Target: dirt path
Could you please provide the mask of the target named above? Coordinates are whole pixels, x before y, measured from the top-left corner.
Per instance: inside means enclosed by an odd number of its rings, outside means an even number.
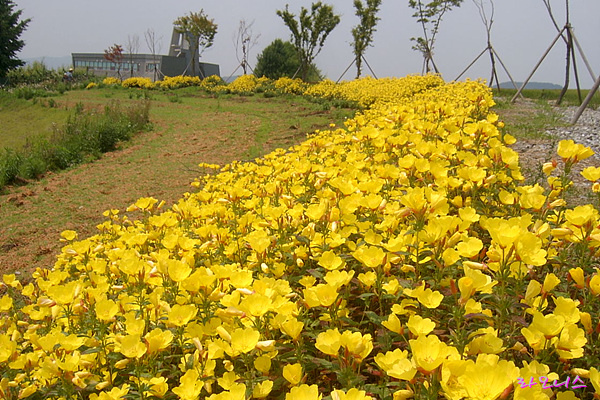
[[[78,166],[70,170],[46,176],[42,181],[11,189],[8,194],[0,196],[0,273],[18,271],[25,277],[37,267],[51,267],[61,247],[59,236],[62,230],[76,230],[81,238],[96,234],[96,225],[104,221],[103,212],[109,208],[123,210],[140,198],[152,196],[171,205],[192,187],[188,185],[203,172],[196,165],[201,162],[223,164],[264,154],[278,147],[288,147],[305,139],[307,133],[326,126],[338,116],[329,111],[310,109],[318,106],[300,102],[295,103],[282,99],[221,99],[217,105],[215,99],[185,99],[182,105],[158,101],[153,106],[153,131],[138,134],[125,148],[105,155],[95,162]],[[210,103],[218,108],[210,109]]]

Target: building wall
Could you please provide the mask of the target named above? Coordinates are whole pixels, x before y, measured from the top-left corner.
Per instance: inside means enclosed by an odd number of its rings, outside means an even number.
[[[88,72],[100,77],[118,77],[120,72],[121,79],[125,79],[132,76],[137,77],[146,77],[152,79],[156,78],[160,80],[164,76],[190,75],[191,68],[188,67],[188,62],[185,57],[145,54],[124,55],[119,72],[119,66],[115,63],[107,61],[104,57],[104,53],[72,53],[73,64],[74,68],[87,70]],[[200,63],[200,76],[220,75],[219,65],[215,64]]]

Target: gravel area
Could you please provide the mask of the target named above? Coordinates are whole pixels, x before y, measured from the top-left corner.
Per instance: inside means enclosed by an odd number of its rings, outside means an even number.
[[[572,119],[577,111],[577,107],[568,107],[564,108],[559,108],[554,111],[562,115],[562,118],[568,126],[556,128],[550,131],[551,134],[561,139],[571,139],[578,143],[580,143],[593,149],[595,152],[594,158],[600,161],[600,109],[595,110],[588,108],[585,110],[575,125],[569,125]]]
[[[600,166],[600,108],[596,110],[590,108],[586,109],[575,125],[571,125],[570,123],[578,107],[555,107],[553,111],[562,116],[563,125],[549,129],[537,138],[519,138],[512,148],[519,153],[522,171],[528,183],[539,183],[545,186],[546,177],[541,171],[542,163],[557,159],[559,167],[555,175],[560,171],[561,163],[556,152],[559,140],[570,139],[592,148],[595,154],[591,157],[582,161],[575,165],[571,174],[571,178],[579,192],[573,196],[578,197],[589,192],[590,183],[579,174],[587,166]],[[534,108],[530,102],[524,102],[516,112],[535,112]],[[585,202],[587,198],[581,197],[581,201]]]

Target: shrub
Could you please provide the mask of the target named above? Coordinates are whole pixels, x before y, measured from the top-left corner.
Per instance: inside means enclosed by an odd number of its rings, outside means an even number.
[[[170,77],[165,76],[163,80],[160,83],[160,87],[164,89],[173,89],[194,86],[200,86],[202,80],[198,77],[184,76],[180,76]]]
[[[135,88],[152,89],[156,86],[155,85],[150,78],[138,77],[134,77],[124,80],[121,84],[122,86],[126,88]]]
[[[121,85],[121,80],[117,78],[113,77],[107,77],[102,80],[102,84],[109,86],[116,85]]]
[[[226,85],[222,78],[217,75],[212,75],[208,77],[207,77],[201,81],[200,86],[203,89],[208,91],[212,91],[217,87],[221,87]]]
[[[16,181],[19,177],[28,179],[38,177],[48,170],[58,170],[65,169],[90,159],[96,158],[105,152],[114,150],[119,142],[128,140],[134,132],[150,128],[149,119],[150,101],[143,101],[130,107],[124,108],[117,103],[106,106],[103,113],[83,113],[82,105],[78,103],[73,114],[68,119],[64,126],[57,128],[50,138],[39,137],[30,140],[21,151],[5,150],[0,157],[0,188]]]

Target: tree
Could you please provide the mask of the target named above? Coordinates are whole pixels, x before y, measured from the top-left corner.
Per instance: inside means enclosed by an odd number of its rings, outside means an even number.
[[[134,54],[138,54],[139,49],[140,45],[139,37],[137,34],[131,35],[133,36],[128,35],[128,39],[126,47],[126,51],[129,59],[130,77],[133,77],[134,71]]]
[[[250,50],[257,44],[260,34],[254,35],[252,28],[254,21],[249,24],[243,19],[240,21],[238,30],[233,39],[236,51],[236,56],[245,76],[248,68],[252,69],[248,62]],[[240,56],[240,51],[241,53],[241,59]]]
[[[10,0],[0,0],[0,82],[6,78],[6,74],[11,70],[20,66],[24,65],[24,62],[15,56],[22,48],[25,44],[23,40],[19,39],[25,29],[30,21],[30,19],[20,20],[22,10],[13,11],[15,4]]]
[[[414,16],[421,25],[423,33],[423,37],[413,38],[410,39],[416,43],[412,48],[422,53],[424,59],[423,66],[423,70],[428,73],[432,67],[435,72],[440,73],[433,59],[433,51],[437,34],[439,30],[439,26],[445,13],[449,11],[454,7],[459,7],[464,0],[433,0],[427,3],[420,0],[409,0],[409,6],[415,10]]]
[[[327,37],[331,32],[340,22],[340,16],[334,14],[332,5],[325,5],[320,2],[312,3],[310,11],[302,7],[298,20],[296,20],[296,16],[289,11],[288,4],[284,10],[277,10],[277,15],[281,17],[284,23],[291,31],[293,43],[299,56],[300,62],[301,75],[303,80],[307,80],[310,67],[313,63],[314,59],[321,51]]]
[[[288,41],[284,41],[280,39],[276,39],[258,55],[256,67],[254,70],[254,74],[259,77],[265,76],[271,79],[277,79],[283,77],[293,77],[295,73],[299,70],[300,65],[300,61],[294,45]],[[319,71],[313,64],[309,69],[308,79],[312,81],[317,81],[321,79]]]
[[[162,47],[161,43],[162,39],[162,35],[160,38],[156,38],[156,34],[153,28],[148,28],[144,33],[145,40],[149,50],[153,57],[153,80],[156,81],[157,77],[157,54],[160,53]]]
[[[217,32],[217,24],[215,24],[213,19],[209,19],[202,9],[197,13],[191,12],[187,15],[177,18],[174,22],[175,29],[180,33],[184,34],[189,45],[191,56],[192,76],[198,76],[196,68],[199,68],[199,60],[204,50],[212,46]]]
[[[355,62],[357,69],[356,80],[360,77],[362,66],[362,61],[365,51],[370,46],[373,39],[373,35],[375,31],[375,27],[380,18],[376,16],[382,0],[366,0],[366,7],[361,0],[354,0],[355,14],[359,17],[360,21],[358,25],[352,29],[352,33],[354,40],[352,44],[355,57]]]
[[[117,73],[120,80],[122,78],[120,73],[124,57],[123,53],[123,49],[121,45],[115,44],[104,51],[104,58],[109,61],[115,64]]]

